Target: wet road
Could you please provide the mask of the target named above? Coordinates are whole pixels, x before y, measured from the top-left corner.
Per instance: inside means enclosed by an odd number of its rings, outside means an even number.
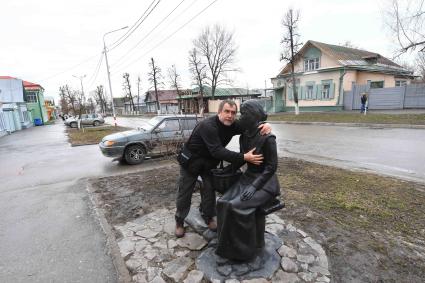
[[[117,282],[116,272],[107,248],[106,237],[92,208],[86,188],[86,183],[80,178],[118,174],[162,166],[163,162],[146,161],[142,166],[128,166],[112,162],[110,158],[103,157],[97,145],[77,147],[72,147],[68,144],[63,124],[59,122],[58,124],[27,129],[0,138],[0,282]]]
[[[352,127],[282,124],[272,123],[273,132],[277,137],[279,156],[285,156],[296,157],[312,161],[344,168],[370,171],[416,181],[425,182],[425,129],[402,129],[367,127]],[[118,125],[133,127],[141,126],[148,119],[138,118],[128,118],[118,117]],[[229,145],[231,149],[238,150],[238,139],[234,138]]]

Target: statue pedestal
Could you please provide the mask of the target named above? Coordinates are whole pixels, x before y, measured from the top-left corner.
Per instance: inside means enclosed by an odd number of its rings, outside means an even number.
[[[265,232],[265,246],[253,260],[248,262],[236,262],[225,259],[215,254],[216,246],[216,240],[211,241],[207,249],[202,252],[196,261],[196,268],[204,273],[206,278],[211,281],[216,280],[236,279],[240,280],[244,280],[256,278],[264,278],[271,279],[276,270],[280,267],[280,262],[281,258],[277,251],[283,243],[277,236]]]

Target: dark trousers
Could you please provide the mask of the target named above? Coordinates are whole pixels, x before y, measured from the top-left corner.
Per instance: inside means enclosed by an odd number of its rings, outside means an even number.
[[[178,183],[178,188],[176,202],[176,211],[175,218],[177,223],[183,224],[184,220],[187,216],[190,210],[192,196],[198,176],[190,173],[187,170],[180,166],[180,175]],[[210,171],[206,172],[202,171],[200,175],[202,179],[201,198],[201,213],[207,224],[210,219],[216,215],[216,201],[215,192],[212,186]]]

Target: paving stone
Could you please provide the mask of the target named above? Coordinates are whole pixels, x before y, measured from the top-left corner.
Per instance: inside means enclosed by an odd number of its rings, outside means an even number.
[[[172,249],[176,247],[177,246],[178,246],[177,242],[173,239],[169,239],[167,244],[169,249]]]
[[[325,255],[319,255],[317,259],[317,265],[318,265],[326,269],[329,269],[327,256]]]
[[[138,252],[142,251],[149,245],[151,245],[147,241],[143,239],[144,240],[139,241],[135,243],[135,251]]]
[[[127,267],[131,272],[135,273],[140,270],[138,269],[143,269],[147,266],[147,262],[145,259],[141,258],[129,258],[125,263]]]
[[[303,237],[305,238],[307,235],[308,234],[303,231],[299,229],[295,230]]]
[[[281,262],[281,266],[284,271],[293,273],[298,272],[298,267],[297,265],[294,261],[287,257],[282,257]]]
[[[146,269],[147,275],[147,279],[148,281],[152,281],[153,279],[161,274],[162,270],[161,268],[157,267],[149,267]]]
[[[127,238],[123,238],[122,240],[118,242],[118,244],[120,251],[121,256],[125,259],[124,260],[128,259],[133,253],[135,249],[135,242],[130,240]]]
[[[310,247],[318,253],[318,255],[326,255],[325,251],[324,250],[320,244],[319,244],[314,240],[310,237],[306,237],[304,240]]]
[[[291,224],[287,224],[286,227],[287,230],[291,232],[296,232],[297,231],[296,227],[295,227]]]
[[[148,283],[166,283],[166,281],[160,276],[156,276],[153,280]]]
[[[216,238],[217,238],[217,232],[212,231],[209,229],[205,230],[202,234],[203,238],[207,241],[210,241]]]
[[[147,241],[151,243],[154,243],[158,241],[160,239],[156,238],[148,238]]]
[[[304,272],[300,272],[299,274],[298,272],[298,276],[302,279],[307,282],[313,282],[317,276],[317,273]]]
[[[164,267],[163,274],[164,274],[169,278],[175,280],[176,282],[182,279],[185,273],[189,267],[193,264],[193,260],[187,257],[180,257],[172,261],[165,264],[164,263]]]
[[[229,279],[224,281],[226,282],[224,283],[240,283],[240,281],[236,279]]]
[[[279,248],[278,252],[281,257],[284,257],[295,258],[297,254],[297,251],[294,249],[285,245],[283,245]]]
[[[207,245],[207,243],[202,236],[199,235],[194,233],[186,233],[184,237],[177,240],[177,242],[179,246],[187,248],[191,250],[200,250]]]
[[[175,228],[176,228],[176,224],[174,219],[170,220],[168,220],[163,226],[163,231],[169,235],[172,236],[174,236]]]
[[[316,282],[322,282],[329,283],[330,281],[330,279],[328,277],[324,276],[320,277],[319,276],[316,280]]]
[[[200,271],[196,270],[191,270],[193,271],[190,271],[187,277],[183,282],[184,283],[200,283],[202,280],[204,276],[204,273]]]
[[[298,254],[297,257],[297,261],[304,263],[310,264],[314,262],[315,261],[315,257],[312,255],[302,255]]]
[[[278,235],[284,228],[285,227],[281,224],[267,224],[265,228],[266,228],[266,231],[277,236],[278,236]]]
[[[272,223],[280,224],[284,225],[285,223],[285,221],[281,218],[275,214],[270,214],[266,216],[266,222],[267,224]]]
[[[134,232],[131,230],[129,230],[127,226],[114,226],[114,228],[122,234],[124,238],[134,236]]]
[[[300,278],[294,273],[288,273],[281,270],[278,270],[273,277],[272,280],[273,283],[296,283],[301,282]]]
[[[309,267],[309,271],[318,273],[322,275],[330,275],[330,274],[329,270],[323,267],[316,265],[312,265],[314,266]]]
[[[141,237],[149,239],[149,238],[153,238],[157,236],[159,232],[158,231],[154,231],[150,229],[142,229],[144,230],[137,231],[136,234],[137,235]]]
[[[246,280],[242,280],[241,283],[268,283],[269,281],[263,278],[256,278],[254,279]]]
[[[190,251],[188,250],[184,250],[180,251],[176,251],[175,254],[177,257],[183,257],[187,255]]]
[[[167,243],[162,241],[156,241],[158,242],[154,243],[153,247],[155,247],[161,249],[167,249],[168,247],[167,248]]]
[[[302,263],[300,266],[302,271],[308,271],[309,269],[309,265],[306,263]]]
[[[138,283],[148,283],[147,279],[146,278],[146,273],[144,272],[140,272],[138,273],[132,277],[133,281],[133,282]]]

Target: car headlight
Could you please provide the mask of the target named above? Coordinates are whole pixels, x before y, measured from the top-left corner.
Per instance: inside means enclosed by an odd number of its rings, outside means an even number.
[[[105,140],[104,145],[109,147],[110,146],[114,145],[116,142],[114,141],[106,141]]]

